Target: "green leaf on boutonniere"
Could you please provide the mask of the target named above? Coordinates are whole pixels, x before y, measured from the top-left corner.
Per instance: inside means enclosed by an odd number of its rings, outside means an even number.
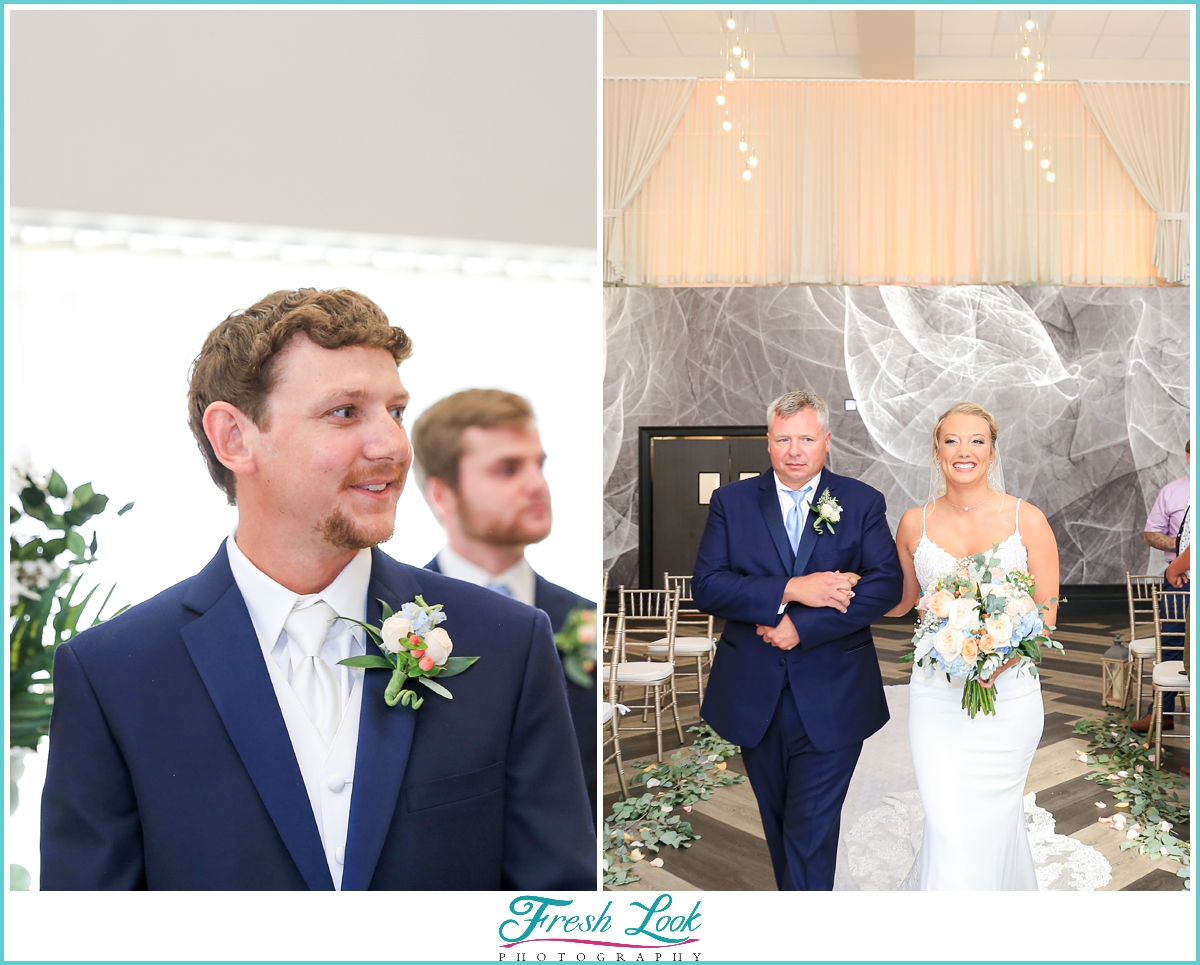
[[[393,616],[394,612],[388,603],[381,598],[378,599],[381,605],[382,619],[385,621]]]
[[[477,661],[480,657],[475,656],[471,657],[449,657],[441,670],[439,676],[446,677],[453,676],[461,673],[467,669]]]
[[[379,668],[391,670],[395,669],[392,663],[386,658],[380,655],[365,655],[347,658],[339,661],[339,665],[360,668]]]
[[[446,688],[439,684],[435,680],[425,677],[418,677],[419,682],[440,695],[448,699],[453,699],[452,693]]]

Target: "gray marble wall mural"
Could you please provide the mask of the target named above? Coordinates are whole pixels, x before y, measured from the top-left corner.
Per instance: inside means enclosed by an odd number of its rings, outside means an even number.
[[[766,404],[784,391],[804,387],[817,391],[829,403],[833,438],[830,468],[863,480],[885,493],[893,531],[905,509],[929,497],[931,431],[937,416],[954,402],[972,400],[994,411],[1001,425],[999,444],[1006,490],[1033,502],[1045,512],[1058,538],[1063,584],[1123,584],[1125,572],[1161,572],[1163,557],[1140,540],[1146,517],[1161,485],[1188,473],[1183,451],[1188,432],[1190,401],[1190,292],[1187,288],[963,287],[936,288],[795,286],[766,288],[611,288],[606,290],[607,351],[605,389],[605,561],[613,584],[637,585],[638,426],[763,424]],[[844,400],[856,400],[857,410],[846,411]]]

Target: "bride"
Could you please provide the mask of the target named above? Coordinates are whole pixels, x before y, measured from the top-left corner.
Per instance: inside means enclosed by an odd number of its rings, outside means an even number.
[[[996,714],[971,717],[961,708],[963,680],[950,681],[943,672],[929,677],[916,665],[909,687],[909,735],[916,778],[925,814],[923,843],[915,867],[902,887],[924,890],[1037,890],[1038,884],[1026,830],[1023,797],[1027,774],[1042,733],[1044,713],[1039,681],[1013,658],[993,675]],[[905,580],[903,600],[887,616],[902,616],[910,612],[923,591],[955,566],[956,561],[995,546],[1003,567],[1027,570],[1035,580],[1034,600],[1049,607],[1042,616],[1047,626],[1054,626],[1059,580],[1058,555],[1055,537],[1043,513],[1029,503],[1005,494],[999,480],[996,419],[978,404],[954,404],[938,421],[933,432],[934,500],[904,513],[895,539]]]

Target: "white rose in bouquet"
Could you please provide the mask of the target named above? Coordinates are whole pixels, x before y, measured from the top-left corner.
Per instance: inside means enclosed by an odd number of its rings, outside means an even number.
[[[947,663],[951,662],[961,653],[965,637],[961,631],[951,626],[945,626],[935,634],[934,646]]]
[[[950,627],[960,631],[966,631],[976,629],[979,625],[979,619],[976,600],[969,598],[959,598],[952,601],[948,608],[947,617]]]
[[[395,654],[406,648],[409,636],[413,631],[412,621],[399,615],[393,615],[381,624],[380,631],[384,644],[388,652]]]
[[[1007,646],[1013,633],[1012,620],[1007,611],[993,616],[986,617],[985,623],[987,631],[998,646]]]
[[[448,633],[440,627],[435,627],[426,634],[423,641],[426,649],[426,655],[433,661],[434,665],[444,666],[453,648],[452,642]]]

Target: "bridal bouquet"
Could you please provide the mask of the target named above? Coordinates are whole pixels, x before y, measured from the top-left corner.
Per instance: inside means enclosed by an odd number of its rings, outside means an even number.
[[[1047,607],[1036,604],[1032,597],[1035,582],[1029,573],[1019,570],[1005,570],[991,554],[980,553],[957,562],[955,568],[937,580],[917,602],[922,615],[913,637],[914,652],[905,657],[923,668],[927,677],[941,670],[950,679],[965,679],[962,706],[972,718],[980,711],[995,715],[994,674],[1012,659],[1036,676],[1043,646],[1062,651],[1062,645],[1049,638],[1041,616]]]

